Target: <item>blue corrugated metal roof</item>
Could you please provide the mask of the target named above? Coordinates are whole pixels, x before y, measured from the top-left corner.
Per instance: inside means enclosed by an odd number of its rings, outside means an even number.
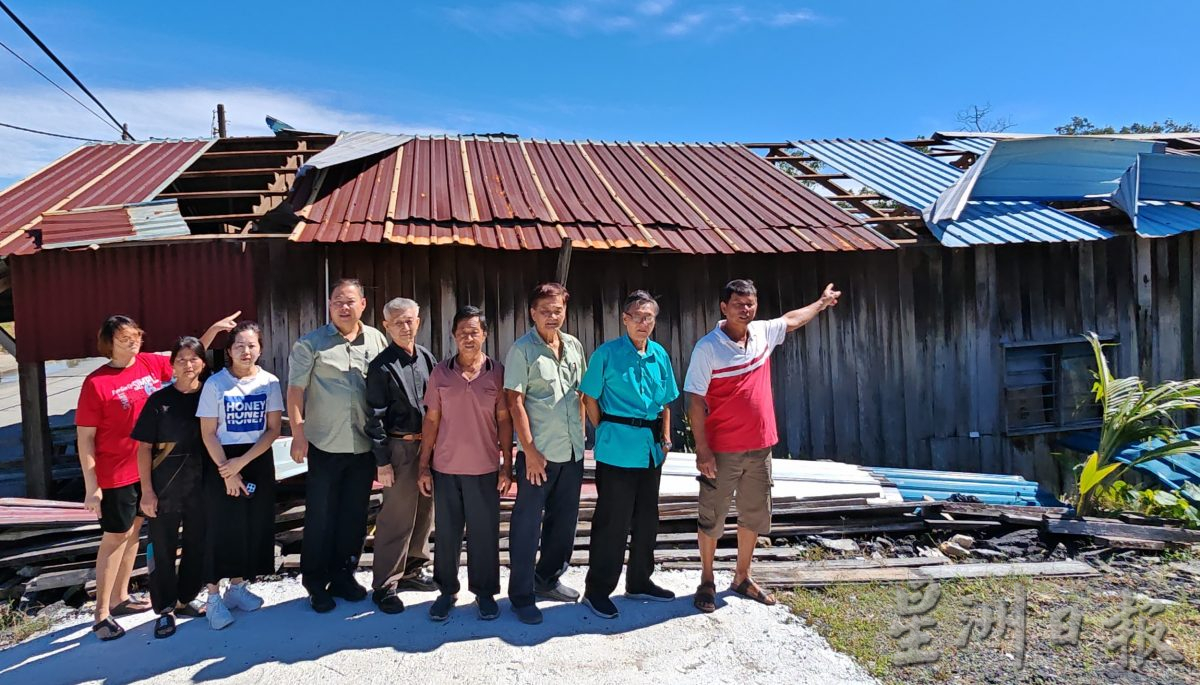
[[[1118,187],[1109,201],[1127,213],[1137,234],[1149,237],[1163,237],[1200,229],[1200,209],[1179,203],[1200,201],[1200,157],[1183,155],[1151,154],[1138,154],[1135,162],[1122,176]]]
[[[1154,478],[1171,490],[1181,490],[1187,482],[1200,486],[1200,457],[1195,454],[1179,454],[1135,464],[1132,468]],[[1089,454],[1097,449],[1100,439],[1100,431],[1088,431],[1069,434],[1059,439],[1057,444],[1082,454]],[[1127,464],[1137,459],[1144,450],[1156,448],[1167,443],[1157,439],[1140,444],[1128,446],[1114,458]],[[1179,434],[1171,441],[1186,439],[1200,440],[1200,425],[1179,430]],[[1200,504],[1198,499],[1184,491],[1184,496]]]
[[[1111,196],[1117,189],[1122,176],[1136,161],[1138,153],[1162,152],[1166,147],[1161,143],[1147,140],[1115,139],[1091,136],[1054,136],[997,141],[953,186],[943,192],[928,214],[927,221],[938,222],[959,218],[969,200],[1079,200]]]
[[[996,141],[992,138],[980,137],[965,137],[948,139],[945,144],[958,149],[982,155],[988,151]]]
[[[945,500],[954,495],[971,496],[985,503],[1036,506],[1063,506],[1056,498],[1041,489],[1039,484],[1016,475],[994,474],[984,474],[876,467],[867,467],[868,471],[877,477],[888,481],[897,487],[905,501],[922,501],[927,497],[937,500]]]
[[[1079,218],[1056,209],[1031,202],[1001,201],[969,201],[958,220],[927,224],[930,230],[947,247],[964,247],[973,245],[1030,242],[1063,242],[1108,239],[1115,234]]]
[[[963,175],[962,170],[893,140],[838,140],[813,140],[794,142],[793,146],[890,198],[919,210],[928,207]],[[943,244],[954,248],[974,245],[1031,242],[1055,242],[1112,238],[1112,233],[1061,211],[1032,202],[1002,201],[970,201],[958,220],[928,224],[931,231]]]
[[[794,142],[795,147],[833,167],[886,196],[910,207],[921,209],[929,205],[961,176],[962,171],[950,165],[890,139],[874,140],[851,140],[837,139]]]

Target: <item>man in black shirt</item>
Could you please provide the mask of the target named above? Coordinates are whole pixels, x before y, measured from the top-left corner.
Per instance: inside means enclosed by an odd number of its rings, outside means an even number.
[[[384,327],[392,343],[369,364],[366,381],[368,404],[371,410],[365,429],[372,441],[377,467],[377,480],[384,486],[382,507],[377,517],[374,541],[373,599],[384,613],[399,613],[405,607],[396,593],[401,589],[428,591],[436,589],[424,567],[430,560],[429,539],[433,518],[433,498],[422,495],[418,489],[419,457],[424,409],[422,401],[430,373],[437,362],[429,350],[414,342],[420,323],[418,303],[408,298],[395,298],[384,306]]]

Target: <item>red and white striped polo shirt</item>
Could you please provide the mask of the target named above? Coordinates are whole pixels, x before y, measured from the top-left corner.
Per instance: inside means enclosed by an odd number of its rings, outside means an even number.
[[[730,339],[723,329],[724,320],[696,343],[685,378],[684,391],[705,397],[709,412],[705,424],[707,438],[710,448],[716,452],[739,452],[772,447],[778,440],[771,383],[770,356],[775,347],[782,343],[787,333],[787,323],[783,318],[765,321],[757,320],[749,323],[747,340],[744,348]]]

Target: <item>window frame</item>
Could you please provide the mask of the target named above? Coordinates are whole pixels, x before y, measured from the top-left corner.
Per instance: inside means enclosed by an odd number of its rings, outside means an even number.
[[[1080,336],[1072,337],[1022,341],[1001,341],[1001,347],[1003,352],[1002,363],[1001,406],[1004,435],[1011,437],[1050,434],[1098,428],[1103,424],[1102,416],[1093,419],[1068,421],[1063,406],[1065,376],[1063,372],[1064,348],[1077,345],[1088,345],[1087,341]],[[1052,357],[1053,365],[1050,370],[1054,374],[1051,382],[1054,388],[1051,408],[1053,423],[1012,427],[1011,391],[1037,386],[1010,386],[1010,354],[1015,350],[1027,350],[1031,348],[1046,348],[1046,353]],[[1117,370],[1116,358],[1110,346],[1118,342],[1116,335],[1100,335],[1100,342],[1105,345],[1104,353],[1114,374]],[[1088,346],[1089,358],[1091,350]]]

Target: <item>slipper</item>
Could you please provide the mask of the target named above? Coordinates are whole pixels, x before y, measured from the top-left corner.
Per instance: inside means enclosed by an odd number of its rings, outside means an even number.
[[[773,594],[765,592],[755,583],[750,578],[746,578],[740,584],[730,586],[730,590],[737,594],[768,606],[774,606],[777,602]]]
[[[116,616],[128,616],[149,611],[152,607],[150,602],[143,598],[136,598],[132,595],[112,608],[109,615]]]
[[[125,635],[125,630],[110,616],[93,625],[92,630],[101,641],[108,641],[117,639]]]
[[[704,582],[699,585],[694,597],[694,606],[700,611],[704,613],[710,613],[714,612],[716,608],[715,601],[716,595],[715,584],[712,582]]]
[[[176,621],[173,614],[168,613],[159,616],[155,623],[154,630],[154,637],[160,639],[169,637],[175,634],[176,630]]]
[[[206,602],[202,602],[198,600],[194,600],[182,606],[177,606],[174,613],[179,616],[194,618],[200,618],[206,616]]]

